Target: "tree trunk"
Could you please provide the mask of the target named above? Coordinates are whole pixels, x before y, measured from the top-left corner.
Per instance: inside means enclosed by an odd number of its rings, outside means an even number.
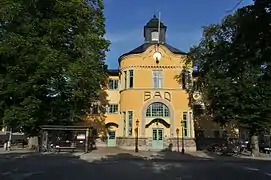
[[[254,156],[258,156],[259,154],[259,148],[258,135],[254,134],[251,136],[251,155]]]

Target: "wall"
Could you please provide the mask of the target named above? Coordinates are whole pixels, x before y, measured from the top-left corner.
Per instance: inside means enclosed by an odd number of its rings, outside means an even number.
[[[192,110],[189,106],[188,94],[181,86],[177,78],[186,64],[186,56],[182,55],[176,55],[172,53],[164,46],[160,45],[158,49],[162,53],[163,57],[158,65],[152,56],[156,49],[154,45],[147,49],[143,54],[130,55],[123,58],[120,63],[121,82],[120,103],[121,111],[134,111],[134,116],[133,127],[137,127],[135,123],[138,118],[139,122],[139,133],[141,137],[151,137],[152,133],[151,130],[153,126],[152,126],[145,130],[146,121],[145,112],[146,108],[153,102],[161,102],[167,105],[170,109],[172,114],[170,119],[164,118],[172,126],[169,130],[165,128],[164,135],[168,137],[176,136],[176,128],[181,128],[181,124],[182,112],[186,111],[188,112]],[[152,70],[163,70],[163,81],[161,89],[153,89]],[[133,69],[134,73],[134,88],[124,88],[124,71],[128,71]],[[188,129],[193,131],[193,127]],[[192,122],[190,126],[194,126]],[[193,132],[189,134],[193,136]]]
[[[106,90],[107,96],[108,94],[107,99],[109,104],[118,104],[118,113],[112,114],[105,113],[105,124],[112,123],[110,124],[114,123],[118,126],[109,126],[108,128],[116,131],[116,137],[121,136],[122,132],[120,131],[122,130],[120,121],[121,117],[120,110],[120,97],[119,88],[117,89],[115,90]],[[109,79],[112,79],[119,80],[119,76],[115,76],[111,75],[110,74]],[[120,87],[120,82],[118,86],[118,87]]]
[[[151,149],[152,133],[152,128],[163,128],[164,132],[164,147],[166,148],[171,144],[173,144],[173,148],[177,149],[177,144],[171,142],[176,142],[177,133],[176,132],[176,128],[180,129],[179,133],[179,137],[182,137],[181,125],[182,113],[187,112],[188,113],[192,111],[189,105],[189,99],[186,90],[182,88],[178,78],[184,67],[191,68],[191,65],[187,65],[186,62],[187,57],[183,55],[178,55],[174,54],[161,44],[158,49],[162,54],[162,60],[157,64],[152,56],[156,49],[157,48],[153,45],[144,52],[140,54],[129,55],[122,58],[120,65],[119,74],[110,74],[109,79],[120,79],[118,90],[106,90],[108,95],[107,98],[109,104],[119,104],[119,112],[114,114],[104,113],[105,125],[108,130],[116,130],[117,146],[125,148],[134,148],[135,138],[136,134],[134,130],[138,127],[139,133],[140,148],[147,150]],[[146,118],[146,110],[150,104],[155,102],[160,102],[166,105],[170,111],[170,117],[161,118],[170,126],[165,127],[162,123],[153,123],[147,128],[144,127],[155,118]],[[194,123],[193,118],[188,118],[188,137],[185,137],[185,145],[187,150],[195,150],[194,133]],[[128,116],[128,110],[133,112],[132,136],[128,138],[128,133],[124,134],[124,121],[123,112],[126,112],[126,128],[127,130]],[[155,89],[153,83],[153,70],[163,70],[163,78],[162,87],[158,89]],[[124,71],[128,71],[133,69],[134,75],[134,84],[132,88],[124,87]],[[129,83],[129,76],[127,76],[127,86]],[[136,121],[140,122],[137,126]]]
[[[182,139],[180,138],[175,138],[167,138],[164,142],[164,150],[177,151],[181,151],[182,147]],[[132,150],[136,149],[135,148],[135,138],[123,137],[118,137],[117,140],[117,146],[123,149]],[[161,151],[158,149],[152,149],[152,139],[150,138],[142,138],[142,137],[138,139],[138,147],[139,151]],[[192,152],[196,151],[196,144],[194,139],[192,138],[185,138],[184,141],[184,148],[185,152]]]

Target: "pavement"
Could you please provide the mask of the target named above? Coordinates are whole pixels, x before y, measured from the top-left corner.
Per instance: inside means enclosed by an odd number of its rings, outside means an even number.
[[[149,180],[149,179],[164,180],[238,180],[242,179],[251,180],[259,179],[264,180],[271,180],[271,161],[267,160],[247,159],[242,158],[226,157],[222,160],[215,156],[208,155],[202,152],[192,153],[183,155],[183,154],[171,152],[142,152],[136,153],[132,151],[128,151],[116,149],[102,148],[86,154],[78,152],[77,153],[41,154],[30,152],[18,152],[0,153],[0,180],[53,180],[73,180],[82,178],[89,179],[104,179],[109,178],[113,180],[120,180],[129,178],[129,180]]]
[[[262,155],[258,157],[254,157],[246,155],[232,156],[223,156],[212,153],[205,152],[201,151],[193,152],[186,152],[185,155],[184,155],[179,152],[166,152],[168,151],[162,152],[143,151],[135,152],[130,150],[126,150],[115,148],[99,148],[99,150],[95,150],[90,153],[85,154],[83,153],[76,153],[74,154],[81,157],[81,158],[89,161],[96,160],[103,158],[106,158],[115,155],[122,155],[125,159],[129,158],[124,155],[133,155],[128,157],[130,158],[137,159],[137,158],[141,158],[149,160],[155,160],[180,161],[186,161],[184,160],[193,161],[205,160],[226,161],[235,161],[254,160],[271,161],[271,156],[269,155]]]

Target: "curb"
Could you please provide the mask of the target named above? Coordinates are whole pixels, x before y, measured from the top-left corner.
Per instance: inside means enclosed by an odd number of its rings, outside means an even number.
[[[115,160],[120,161],[130,161],[128,160],[137,161],[142,161],[161,162],[177,162],[175,163],[182,162],[225,162],[240,162],[240,163],[244,162],[259,161],[266,162],[271,161],[270,159],[263,159],[239,158],[222,158],[202,157],[186,158],[180,159],[182,158],[171,159],[173,158],[161,158],[145,156],[135,156],[131,157],[119,157],[115,158]],[[83,155],[77,155],[81,158],[79,159],[95,161],[96,160],[110,160],[110,155],[92,156],[85,156],[85,154],[81,154]]]

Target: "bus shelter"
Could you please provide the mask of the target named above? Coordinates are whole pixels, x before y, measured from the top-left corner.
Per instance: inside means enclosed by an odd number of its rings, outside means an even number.
[[[71,151],[83,151],[86,153],[92,150],[95,146],[95,142],[93,138],[93,128],[88,126],[74,126],[52,125],[44,125],[42,126],[41,127],[41,138],[40,151],[43,152],[50,152]]]

